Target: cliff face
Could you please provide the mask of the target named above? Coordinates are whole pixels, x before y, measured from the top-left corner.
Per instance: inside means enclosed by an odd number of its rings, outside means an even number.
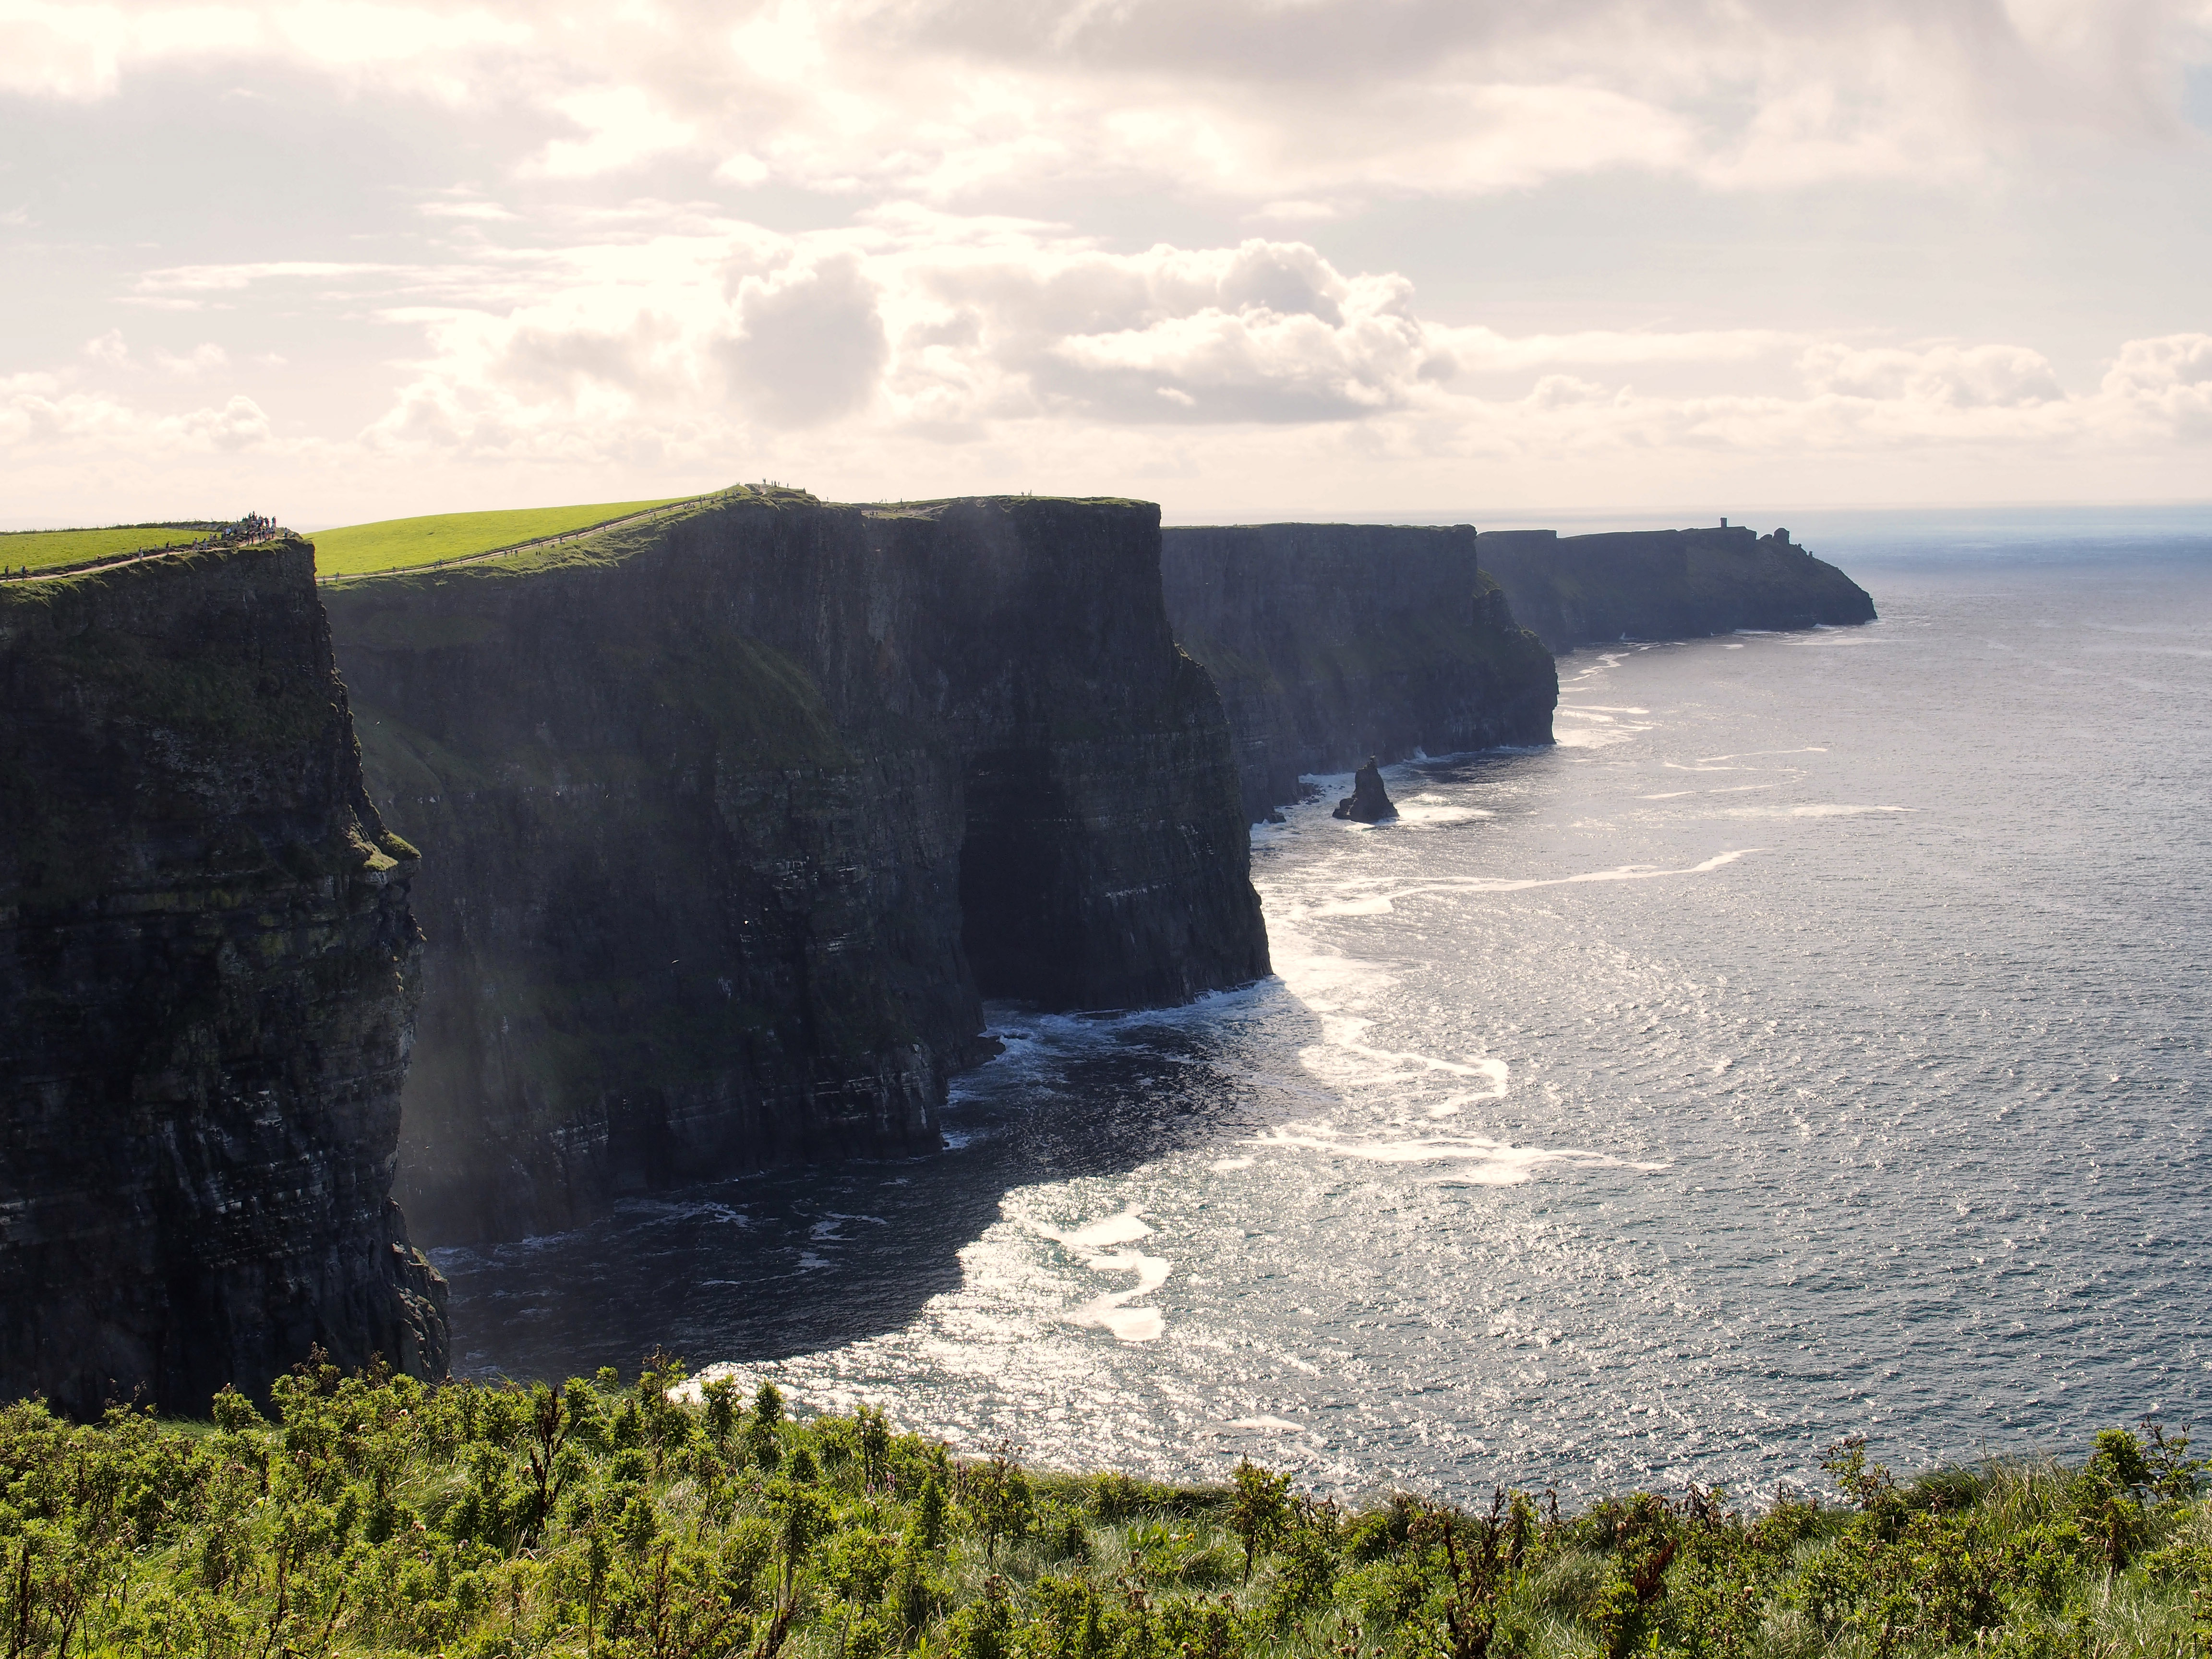
[[[548,552],[325,589],[372,784],[397,826],[433,854],[415,898],[428,935],[426,1001],[406,1100],[402,1194],[425,1237],[485,1239],[574,1224],[619,1195],[786,1159],[930,1149],[948,1073],[982,1057],[981,995],[1013,996],[1058,1009],[1168,1004],[1268,971],[1221,706],[1204,671],[1173,647],[1158,599],[1157,508],[1128,503],[998,499],[884,509],[827,506],[799,495],[733,493],[692,510]]]
[[[414,851],[388,836],[368,798],[307,544],[294,541],[222,553],[164,558],[93,575],[0,586],[0,1395],[40,1390],[78,1413],[142,1389],[164,1408],[199,1412],[226,1382],[256,1392],[319,1341],[342,1364],[365,1364],[374,1353],[426,1378],[445,1374],[444,1285],[410,1245],[390,1193],[420,945],[408,903]]]
[[[1350,771],[1370,755],[1389,763],[1423,750],[1437,754],[1549,741],[1558,683],[1548,651],[1516,621],[1504,594],[1478,570],[1474,529],[1286,524],[1257,526],[1170,528],[1163,532],[1163,580],[1170,623],[1182,646],[1212,672],[1229,715],[1248,819],[1300,798],[1300,775]]]
[[[1760,538],[1745,526],[1706,530],[1620,532],[1562,538],[1549,531],[1486,532],[1477,539],[1482,562],[1503,587],[1517,617],[1557,653],[1581,644],[1623,639],[1680,639],[1749,629],[1773,630],[1872,622],[1876,615],[1870,597],[1844,574],[1790,543],[1786,529]]]

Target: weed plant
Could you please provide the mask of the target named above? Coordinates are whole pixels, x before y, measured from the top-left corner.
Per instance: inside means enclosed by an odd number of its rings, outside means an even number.
[[[1011,1449],[963,1459],[867,1412],[794,1421],[770,1385],[744,1400],[727,1380],[696,1381],[664,1354],[625,1385],[611,1370],[557,1387],[425,1386],[382,1371],[346,1376],[319,1358],[276,1383],[270,1417],[227,1389],[206,1424],[165,1423],[125,1407],[77,1426],[31,1401],[0,1408],[0,1645],[8,1657],[140,1655],[210,1659],[378,1654],[777,1659],[1472,1659],[1813,1655],[2197,1656],[2212,1650],[2212,1513],[2185,1440],[2159,1430],[2105,1431],[2083,1464],[2002,1462],[1900,1482],[1847,1441],[1826,1462],[1842,1504],[1791,1498],[1747,1512],[1714,1490],[1613,1497],[1570,1516],[1549,1495],[1504,1491],[1472,1511],[1404,1494],[1359,1510],[1295,1493],[1283,1477],[1244,1463],[1225,1487],[1190,1488],[1025,1470]]]

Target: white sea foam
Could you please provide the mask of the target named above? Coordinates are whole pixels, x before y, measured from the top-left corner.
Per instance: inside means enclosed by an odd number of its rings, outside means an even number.
[[[1397,902],[1419,896],[1512,892],[1582,884],[1655,879],[1711,873],[1765,848],[1748,848],[1727,850],[1691,866],[1625,866],[1557,877],[1531,878],[1468,877],[1435,878],[1401,884],[1384,878],[1346,881],[1339,890],[1340,896],[1302,908],[1287,895],[1283,903],[1286,921],[1295,921],[1304,918],[1389,914]]]
[[[1523,1183],[1545,1164],[1560,1164],[1599,1168],[1621,1168],[1649,1172],[1667,1167],[1662,1164],[1640,1164],[1583,1149],[1516,1146],[1478,1136],[1418,1136],[1365,1139],[1347,1135],[1327,1121],[1280,1126],[1254,1137],[1255,1145],[1310,1150],[1336,1157],[1389,1164],[1447,1164],[1467,1166],[1452,1170],[1453,1178],[1469,1184],[1501,1186]]]
[[[1920,809],[1899,805],[1835,804],[1816,804],[1790,807],[1771,806],[1756,806],[1730,809],[1726,816],[1741,817],[1827,817],[1877,814],[1899,814],[1917,811]]]
[[[1067,1314],[1069,1323],[1103,1328],[1124,1343],[1157,1340],[1164,1332],[1164,1316],[1158,1309],[1132,1307],[1127,1304],[1161,1288],[1173,1270],[1170,1260],[1127,1249],[1097,1257],[1085,1263],[1093,1270],[1134,1272],[1137,1282],[1127,1290],[1100,1295]]]
[[[1142,1219],[1139,1211],[1127,1207],[1121,1212],[1075,1229],[1065,1231],[1041,1226],[1036,1231],[1075,1251],[1093,1251],[1110,1245],[1131,1243],[1151,1235],[1155,1230]]]
[[[1216,1159],[1208,1166],[1215,1173],[1232,1173],[1252,1168],[1256,1159],[1249,1156]]]
[[[1413,801],[1398,803],[1399,821],[1402,823],[1419,826],[1456,823],[1494,815],[1484,809],[1462,805],[1429,805],[1420,797]]]

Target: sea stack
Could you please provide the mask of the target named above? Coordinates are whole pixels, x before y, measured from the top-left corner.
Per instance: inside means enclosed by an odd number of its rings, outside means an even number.
[[[1395,818],[1398,815],[1395,805],[1388,796],[1376,757],[1370,756],[1364,765],[1355,774],[1353,794],[1340,800],[1332,816],[1335,818],[1371,823]]]
[[[1256,822],[1307,796],[1303,779],[1350,770],[1370,750],[1382,762],[1550,742],[1558,681],[1550,652],[1518,623],[1498,585],[1478,568],[1475,528],[1295,524],[1170,528],[1163,532],[1162,580],[1176,641],[1212,675],[1227,713],[1247,818]]]

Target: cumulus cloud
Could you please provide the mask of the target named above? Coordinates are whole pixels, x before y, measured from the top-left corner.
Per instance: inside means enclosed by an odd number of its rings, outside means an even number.
[[[889,352],[876,289],[856,257],[842,253],[811,264],[793,264],[767,276],[744,276],[738,287],[739,331],[721,347],[721,357],[741,398],[766,418],[809,427],[865,405],[876,389]]]
[[[1919,349],[1888,348],[1857,349],[1825,343],[1808,349],[1801,361],[1807,379],[1816,391],[1869,399],[1911,401],[1959,408],[2023,407],[2062,398],[2064,395],[2051,362],[2040,354],[2024,347],[2000,344],[1965,347],[1948,343]]]
[[[2212,335],[2194,332],[2127,342],[2100,383],[2103,396],[2130,411],[2156,431],[2168,431],[2198,441],[2212,437]]]
[[[1443,453],[1598,456],[1626,452],[1873,454],[1948,444],[2024,447],[2196,442],[2212,427],[2212,336],[2179,335],[2124,343],[2098,384],[2069,389],[2044,353],[2008,341],[1869,344],[1764,330],[1604,331],[1524,336],[1429,322],[1403,276],[1343,271],[1308,244],[1254,238],[1230,246],[1111,252],[1045,224],[891,214],[860,230],[782,235],[738,222],[696,224],[690,234],[577,246],[528,263],[448,273],[442,304],[387,308],[384,321],[420,329],[425,349],[365,440],[380,451],[580,460],[627,455],[707,457],[754,451],[805,431],[840,442],[988,441],[1014,432],[1316,427]],[[1722,388],[1696,395],[1642,393],[1632,376],[1686,365]],[[193,270],[201,286],[284,284],[300,273],[269,265]],[[1795,364],[1797,390],[1727,389],[1731,375],[1771,380]]]
[[[57,447],[113,456],[136,450],[233,452],[266,443],[272,434],[268,416],[250,398],[233,395],[221,407],[204,407],[177,413],[160,413],[93,391],[64,389],[54,377],[32,375],[0,380],[0,447],[23,452]]]

